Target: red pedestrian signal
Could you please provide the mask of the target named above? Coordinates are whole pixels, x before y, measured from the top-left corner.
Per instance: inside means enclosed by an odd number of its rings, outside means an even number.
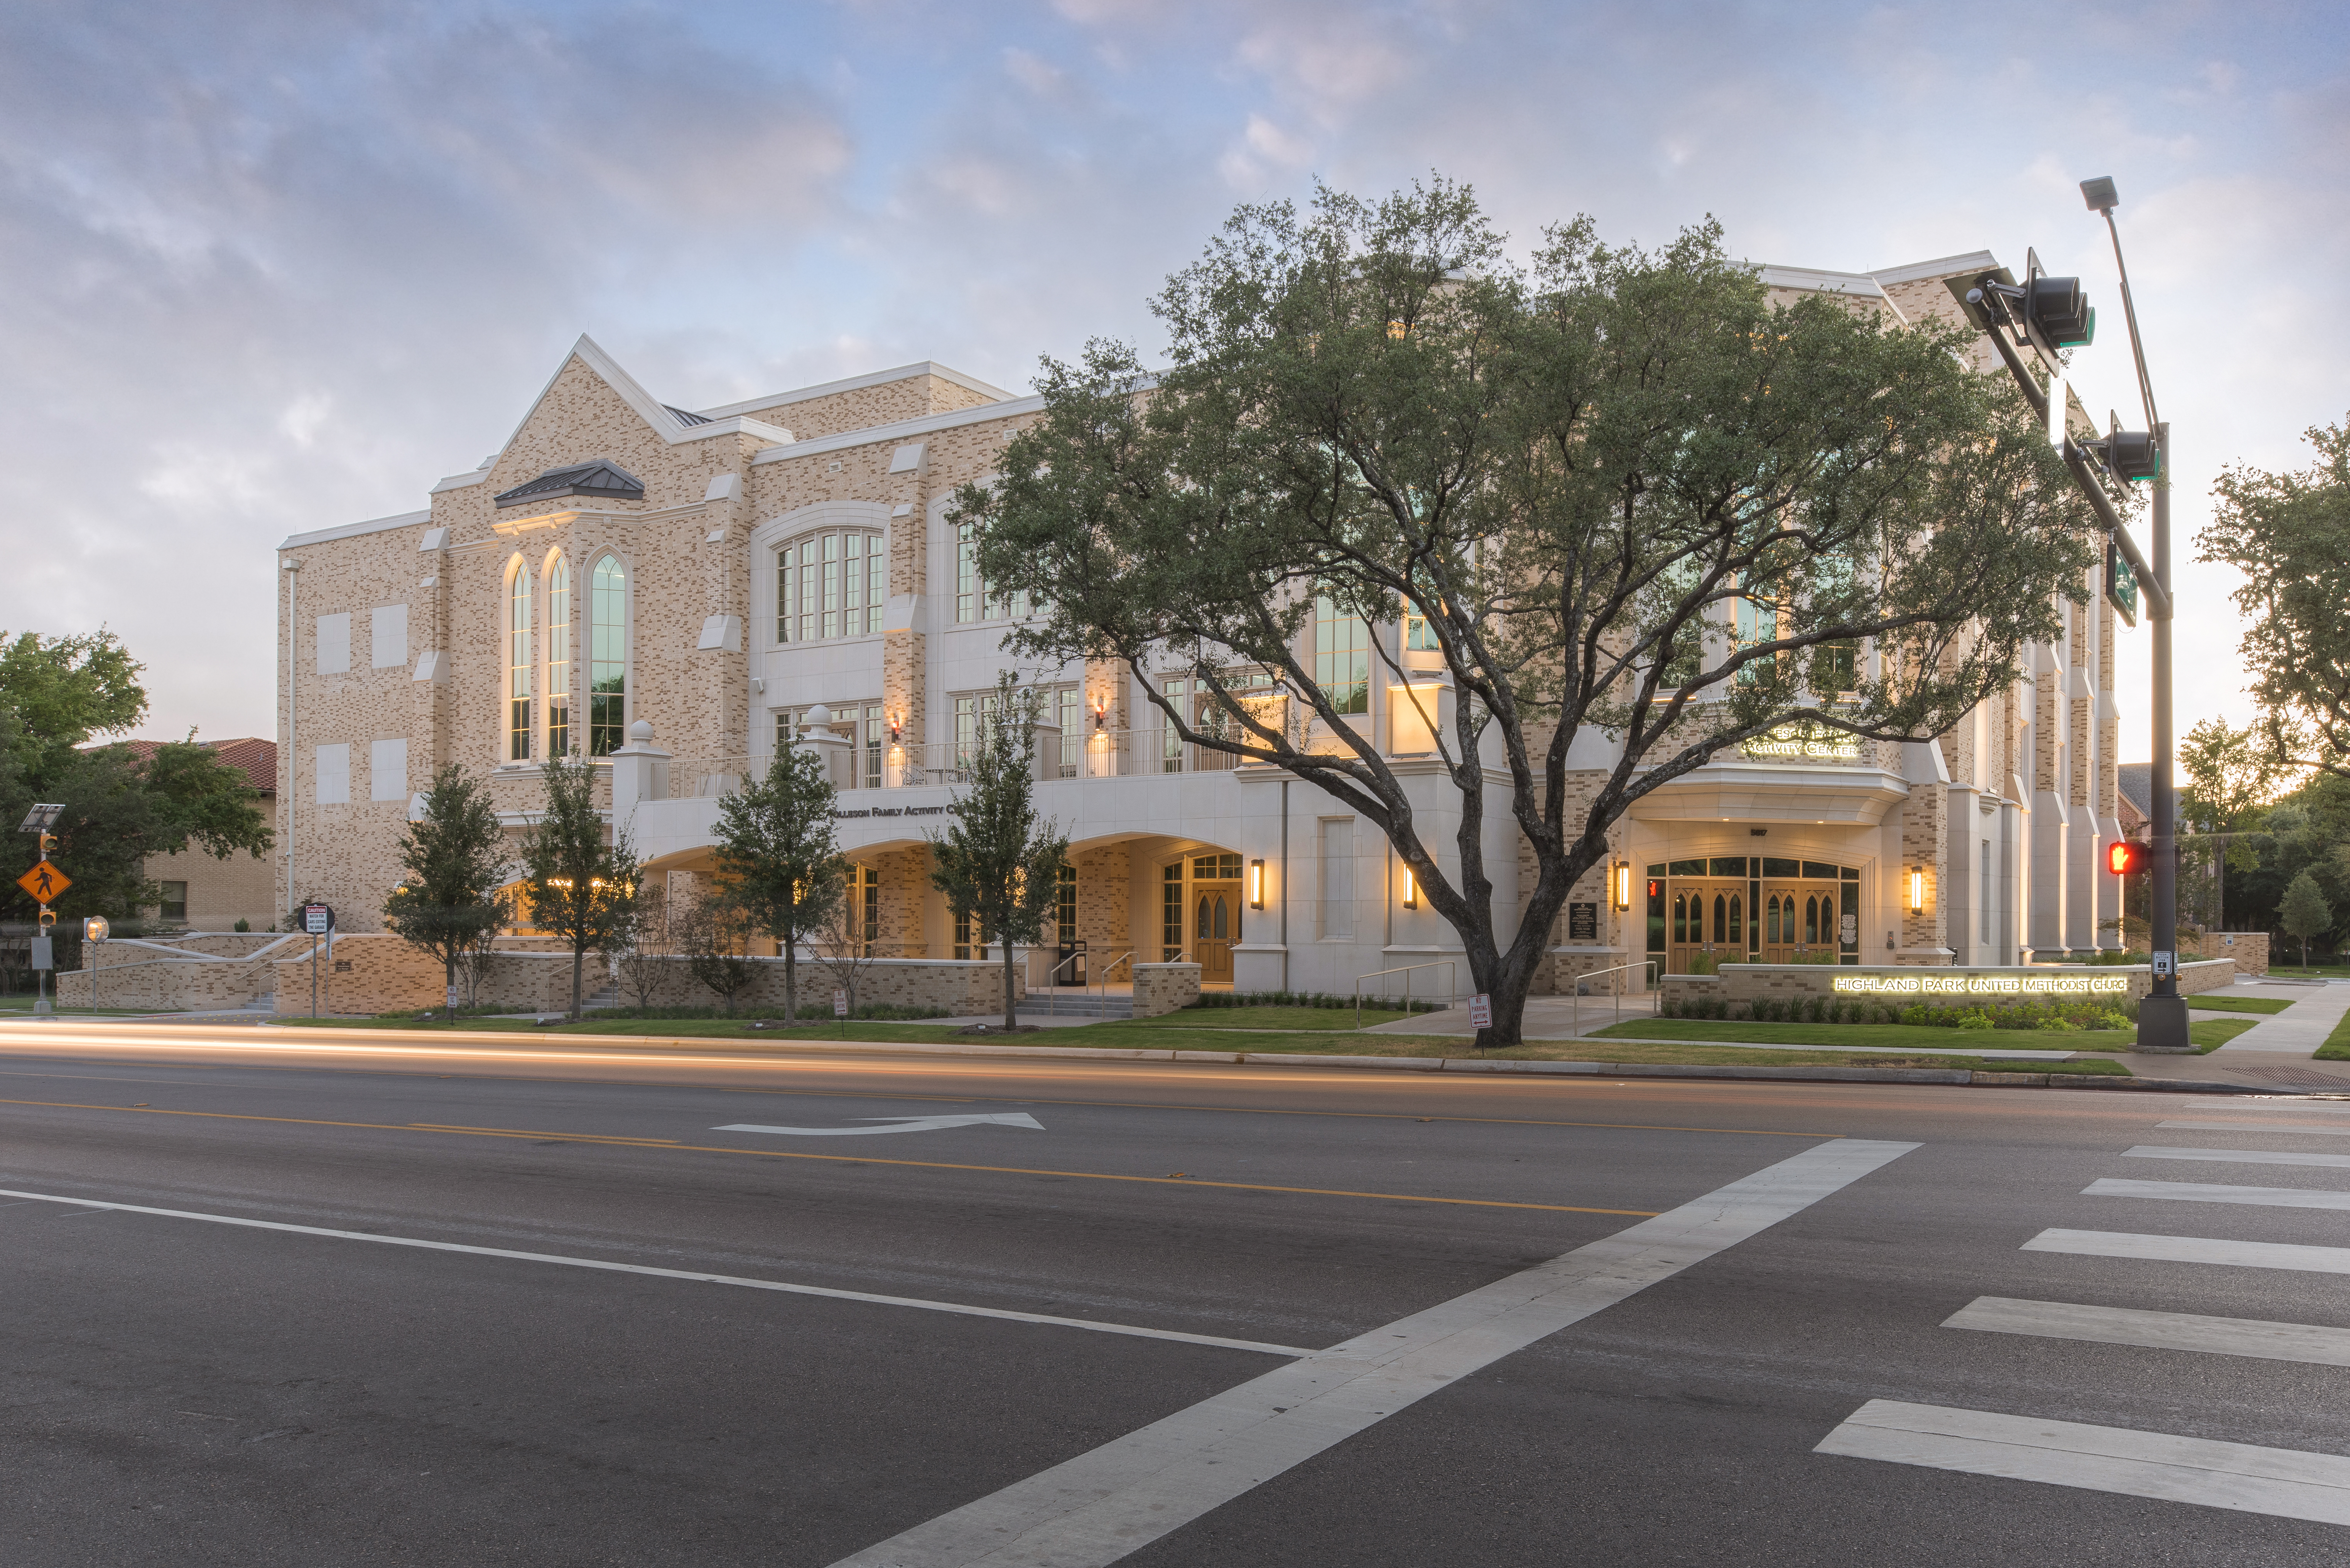
[[[2108,868],[2115,876],[2126,877],[2145,869],[2146,847],[2141,842],[2125,839],[2113,841],[2107,847]]]

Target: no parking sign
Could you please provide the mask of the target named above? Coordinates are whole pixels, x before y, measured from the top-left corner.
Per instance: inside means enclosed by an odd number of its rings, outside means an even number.
[[[1477,993],[1472,995],[1469,1002],[1470,1022],[1474,1028],[1484,1029],[1492,1026],[1492,1012],[1490,993]]]

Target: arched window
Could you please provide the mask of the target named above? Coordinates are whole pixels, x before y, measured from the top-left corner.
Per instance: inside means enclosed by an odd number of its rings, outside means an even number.
[[[1369,659],[1369,630],[1360,618],[1342,609],[1328,594],[1321,594],[1315,599],[1314,628],[1315,679],[1334,711],[1342,714],[1368,713]]]
[[[618,558],[608,555],[598,561],[590,578],[590,701],[588,753],[595,756],[607,756],[625,743],[629,643],[627,573]]]
[[[533,576],[527,565],[518,558],[515,563],[507,597],[506,629],[508,641],[508,742],[510,761],[527,761],[532,757],[533,638]]]
[[[874,531],[833,529],[791,540],[777,549],[776,641],[785,643],[858,636],[880,632],[887,602],[887,562],[882,534]]]
[[[571,749],[569,699],[570,690],[571,598],[567,560],[559,551],[552,556],[546,566],[546,701],[547,734],[546,752],[550,757],[569,755]]]

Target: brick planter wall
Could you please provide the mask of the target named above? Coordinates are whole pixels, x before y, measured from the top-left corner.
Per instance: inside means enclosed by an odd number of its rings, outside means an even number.
[[[1194,1004],[1201,994],[1201,966],[1194,961],[1133,965],[1133,1017],[1139,1018],[1159,1016]]]

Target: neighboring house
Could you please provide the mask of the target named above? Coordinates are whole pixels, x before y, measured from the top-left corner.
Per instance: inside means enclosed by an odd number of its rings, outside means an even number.
[[[2150,836],[2152,794],[2151,763],[2121,764],[2116,771],[2117,790],[2117,815],[2124,837],[2144,837]]]
[[[151,857],[144,862],[144,877],[161,888],[161,903],[155,913],[157,926],[228,931],[242,919],[255,931],[271,930],[281,918],[276,890],[279,877],[271,859],[239,851],[222,860],[193,846],[176,854]],[[276,822],[277,743],[265,738],[245,738],[204,743],[226,764],[242,772],[262,798],[255,804],[266,821]],[[124,742],[142,760],[161,744],[151,740]]]
[[[963,960],[981,950],[929,884],[924,830],[938,828],[1021,607],[993,593],[947,515],[955,486],[983,478],[1041,404],[928,362],[691,412],[663,404],[583,336],[497,452],[432,486],[426,509],[295,535],[280,546],[281,881],[268,908],[323,897],[348,932],[378,930],[400,837],[437,766],[455,762],[484,776],[512,832],[543,799],[542,760],[561,752],[607,766],[604,799],[652,874],[708,869],[717,798],[801,736],[834,755],[841,833],[868,940],[883,956]],[[1991,963],[2099,945],[2118,905],[2101,846],[2119,833],[2113,763],[2116,619],[2088,573],[2056,643],[2027,649],[2023,676],[1935,743],[1811,746],[1763,740],[1646,796],[1609,835],[1614,859],[1639,881],[1630,909],[1614,909],[1596,868],[1560,917],[1540,991],[1570,975],[1650,959],[1678,973],[1703,957]],[[1055,933],[1030,960],[1035,984],[1083,948],[1096,979],[1116,960],[1196,959],[1211,986],[1347,992],[1360,976],[1461,958],[1459,939],[1412,889],[1381,834],[1312,785],[1174,742],[1122,666],[1087,664],[1037,672],[1049,695],[1039,806],[1070,834],[1073,867]],[[1303,628],[1307,668],[1344,665],[1365,688],[1360,724],[1399,756],[1431,749],[1402,691],[1371,677],[1373,636],[1407,669],[1428,665],[1394,627],[1324,619]],[[1824,292],[1905,320],[1958,315],[1943,279],[1998,266],[1984,252],[1868,275],[1763,268],[1779,298]],[[1432,762],[1409,783],[1427,842],[1441,854],[1459,799]],[[1498,908],[1523,908],[1508,810],[1486,815]],[[1569,764],[1596,776],[1609,763],[1595,732]],[[1161,690],[1189,700],[1173,655]]]

